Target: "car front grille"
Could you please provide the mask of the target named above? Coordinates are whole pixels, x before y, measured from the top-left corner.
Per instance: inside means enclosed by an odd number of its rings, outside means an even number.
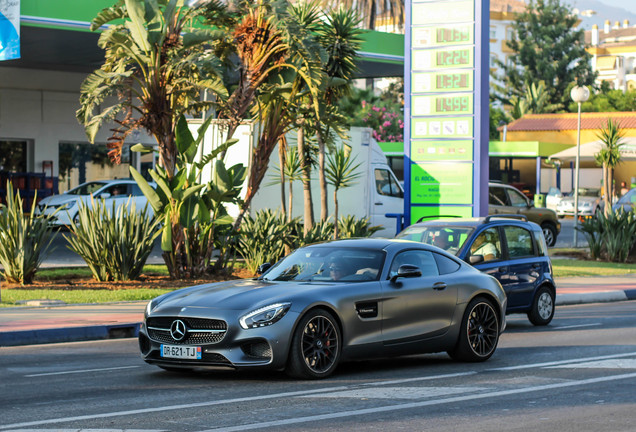
[[[149,317],[146,322],[149,337],[156,342],[180,345],[178,344],[189,345],[212,344],[220,342],[224,338],[227,331],[227,323],[223,320],[195,318],[171,317]],[[172,323],[176,320],[180,320],[184,322],[187,331],[186,335],[183,339],[178,341],[173,338],[170,330]]]

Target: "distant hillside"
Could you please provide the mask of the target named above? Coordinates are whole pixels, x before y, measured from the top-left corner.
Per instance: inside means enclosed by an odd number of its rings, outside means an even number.
[[[620,5],[622,3],[626,5],[629,9],[623,8],[619,6],[610,6],[598,0],[570,0],[569,3],[581,12],[588,10],[592,10],[597,13],[590,17],[580,16],[582,21],[581,26],[587,30],[591,29],[594,24],[597,24],[602,30],[605,20],[609,20],[613,27],[615,21],[618,21],[622,27],[623,20],[628,19],[630,28],[636,24],[636,2],[632,0],[617,1],[616,3]]]

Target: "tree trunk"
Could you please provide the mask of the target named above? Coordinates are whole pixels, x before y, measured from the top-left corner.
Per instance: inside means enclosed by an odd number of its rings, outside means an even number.
[[[337,193],[337,189],[335,189],[334,192],[334,239],[338,239],[339,238],[338,219],[338,206]]]
[[[283,220],[285,220],[286,216],[285,189],[285,173],[284,169],[286,149],[284,145],[284,140],[279,140],[279,158],[280,176],[281,208]]]
[[[602,168],[603,194],[604,203],[605,203],[604,209],[604,213],[606,216],[609,215],[611,208],[611,204],[610,193],[608,185],[608,168],[606,164],[603,164]]]
[[[314,224],[313,203],[311,189],[311,182],[310,178],[311,172],[311,165],[307,163],[306,159],[305,150],[304,134],[301,126],[297,131],[298,151],[301,165],[304,199],[304,233],[307,234],[312,229]]]
[[[291,222],[293,218],[293,181],[289,180],[289,201],[287,218],[287,222]]]
[[[327,184],[325,176],[325,145],[323,141],[322,137],[319,132],[316,136],[318,141],[319,151],[318,156],[319,178],[320,191],[321,209],[320,220],[323,222],[327,220],[328,216]]]

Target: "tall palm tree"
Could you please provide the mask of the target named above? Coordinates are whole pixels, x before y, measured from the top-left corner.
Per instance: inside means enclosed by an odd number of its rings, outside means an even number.
[[[318,30],[318,41],[329,57],[323,67],[324,73],[324,80],[320,100],[320,115],[316,122],[316,136],[318,144],[318,167],[321,196],[321,221],[325,221],[328,215],[327,184],[325,177],[325,145],[333,147],[336,136],[346,138],[347,120],[340,112],[338,102],[342,97],[347,96],[351,93],[351,81],[358,70],[356,62],[357,54],[362,42],[361,36],[363,32],[358,26],[360,22],[355,11],[341,7],[330,11],[327,15],[325,20]]]
[[[386,18],[388,22],[392,23],[399,28],[402,28],[404,24],[405,4],[404,0],[322,0],[321,5],[327,8],[335,8],[340,6],[347,10],[356,11],[358,15],[363,18],[362,24],[364,28],[372,30],[376,28],[375,26],[377,18],[382,17]]]
[[[621,130],[619,123],[615,122],[610,118],[605,125],[601,129],[597,137],[602,141],[603,145],[599,153],[595,154],[596,163],[602,166],[604,209],[606,216],[611,211],[612,199],[615,195],[614,186],[614,170],[616,166],[621,163],[621,158],[620,149],[624,144],[622,141],[625,132]]]
[[[85,79],[80,90],[80,108],[77,112],[78,121],[84,125],[90,142],[94,141],[97,132],[104,123],[114,121],[119,125],[109,139],[110,157],[119,163],[123,142],[133,131],[142,128],[154,136],[159,146],[159,162],[171,178],[175,169],[177,150],[175,143],[175,131],[178,118],[183,114],[196,112],[207,108],[211,103],[200,102],[200,94],[205,90],[216,96],[217,100],[227,99],[227,91],[221,80],[221,64],[217,58],[207,53],[207,49],[214,41],[224,37],[223,32],[201,29],[194,30],[191,25],[200,15],[202,9],[185,7],[182,0],[121,0],[113,6],[102,10],[91,23],[91,30],[95,31],[105,24],[112,23],[108,29],[102,32],[98,44],[105,52],[104,64]]]

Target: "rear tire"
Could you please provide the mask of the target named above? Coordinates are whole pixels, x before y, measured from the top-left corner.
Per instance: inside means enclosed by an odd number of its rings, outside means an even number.
[[[290,377],[305,379],[320,379],[325,378],[332,374],[339,362],[341,351],[341,333],[337,323],[332,314],[323,309],[314,309],[302,317],[294,331],[286,371]]]
[[[474,299],[468,304],[463,317],[458,341],[454,349],[447,352],[453,359],[468,362],[481,362],[490,358],[495,351],[498,343],[500,327],[497,313],[491,302],[483,298],[478,297]]]
[[[538,289],[533,302],[532,307],[528,314],[528,318],[531,323],[536,326],[544,326],[550,323],[555,313],[555,300],[553,292],[545,286]]]

